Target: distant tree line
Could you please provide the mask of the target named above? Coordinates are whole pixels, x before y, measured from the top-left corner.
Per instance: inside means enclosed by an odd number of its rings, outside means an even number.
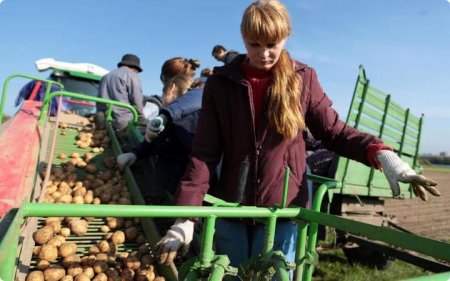
[[[425,156],[421,156],[420,159],[423,164],[431,164],[446,165],[450,165],[450,157],[448,157],[437,155],[429,155]]]

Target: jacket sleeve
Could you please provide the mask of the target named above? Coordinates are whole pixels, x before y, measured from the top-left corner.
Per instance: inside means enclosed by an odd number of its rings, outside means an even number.
[[[363,133],[349,126],[339,118],[338,114],[332,107],[332,102],[324,92],[318,80],[317,75],[314,69],[308,68],[304,77],[304,82],[305,88],[302,95],[306,100],[306,104],[302,109],[306,110],[305,119],[307,126],[315,138],[321,140],[323,144],[326,148],[335,152],[339,155],[358,161],[366,165],[371,166],[372,162],[368,158],[370,147],[377,144],[383,145],[381,140],[369,134]]]
[[[139,159],[141,159],[151,155],[155,153],[154,152],[153,144],[148,142],[144,140],[145,141],[143,141],[131,149],[130,152],[134,153],[137,157]]]
[[[173,122],[179,120],[183,117],[200,109],[202,100],[203,89],[194,89],[179,97],[173,102],[161,109],[161,112],[167,114],[165,115],[170,117]]]
[[[131,105],[133,105],[136,109],[138,113],[139,117],[143,117],[143,105],[144,99],[142,91],[141,83],[139,77],[136,75],[132,75],[134,76],[130,76],[129,94],[129,98]]]
[[[217,109],[217,102],[215,102],[212,84],[209,80],[204,89],[202,105],[195,135],[192,146],[192,151],[187,169],[179,185],[176,196],[176,205],[188,205],[193,206],[202,204],[204,196],[207,192],[209,188],[209,181],[211,176],[214,175],[216,167],[220,160],[222,155],[222,142],[219,115]]]

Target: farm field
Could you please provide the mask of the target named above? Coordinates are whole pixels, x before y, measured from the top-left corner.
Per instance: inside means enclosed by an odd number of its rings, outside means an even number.
[[[423,202],[418,199],[407,200],[387,199],[385,205],[387,213],[396,217],[399,225],[418,234],[432,238],[450,241],[450,169],[429,167],[425,169],[424,175],[437,181],[441,196],[430,198],[428,202]],[[393,261],[389,268],[385,270],[379,270],[356,264],[352,265],[348,263],[342,249],[318,249],[319,259],[319,263],[315,270],[313,280],[316,281],[352,281],[363,280],[368,281],[375,280],[379,281],[402,280],[425,275],[432,274],[416,266],[397,260]]]
[[[387,199],[385,202],[385,210],[388,215],[394,215],[398,221],[399,225],[417,234],[436,239],[450,240],[450,169],[438,167],[425,168],[424,175],[433,179],[438,183],[438,188],[441,193],[440,197],[429,196],[429,202],[424,202],[417,198],[410,200]]]

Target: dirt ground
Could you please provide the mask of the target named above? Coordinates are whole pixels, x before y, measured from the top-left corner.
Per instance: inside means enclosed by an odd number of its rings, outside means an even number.
[[[385,210],[388,215],[396,217],[399,225],[417,234],[436,239],[443,239],[450,240],[450,169],[447,171],[429,170],[425,170],[424,175],[434,180],[438,183],[437,187],[441,193],[440,197],[429,196],[428,202],[424,202],[417,198],[405,200],[391,199],[385,200]]]

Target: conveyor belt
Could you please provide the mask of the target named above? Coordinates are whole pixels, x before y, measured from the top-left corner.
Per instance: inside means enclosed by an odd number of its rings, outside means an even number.
[[[111,142],[103,152],[94,153],[91,148],[79,148],[76,144],[79,127],[75,125],[65,129],[57,128],[57,136],[52,161],[52,170],[56,168],[61,168],[63,164],[70,160],[70,155],[75,152],[79,153],[82,158],[87,151],[93,153],[94,157],[90,163],[95,163],[99,171],[104,171],[109,170],[102,164],[105,158],[113,156],[121,151],[117,139],[113,134],[113,130],[109,129],[108,132]],[[17,266],[17,271],[16,280],[25,280],[26,272],[35,268],[38,261],[38,257],[32,257],[32,250],[35,242],[32,239],[32,235],[36,230],[44,225],[45,218],[29,218],[27,225],[23,230],[21,237],[23,247],[19,250],[20,254]],[[72,234],[66,238],[66,242],[75,242],[77,245],[77,254],[81,257],[85,256],[88,252],[89,248],[104,239],[105,233],[100,231],[100,227],[106,224],[103,218],[96,218],[92,221],[88,222],[89,226],[86,235],[79,237]],[[54,127],[54,123],[50,122],[44,128],[42,144],[45,149],[40,152],[41,162],[38,170],[43,171],[50,156],[52,144],[46,141],[53,133]],[[141,223],[138,227],[139,233],[144,233],[147,239],[146,245],[154,244],[159,238],[159,234],[157,228],[151,219],[141,219]],[[136,204],[144,204],[144,200],[128,168],[124,175],[132,200]],[[158,271],[168,280],[176,280],[177,272],[175,267],[158,266]],[[126,241],[124,244],[118,246],[117,255],[124,252],[131,252],[137,250],[140,245],[135,242]],[[82,181],[86,175],[86,171],[80,168],[76,168],[75,172],[78,181]],[[68,157],[65,159],[61,159],[57,156],[62,152]],[[40,190],[40,180],[36,184],[36,190]]]

